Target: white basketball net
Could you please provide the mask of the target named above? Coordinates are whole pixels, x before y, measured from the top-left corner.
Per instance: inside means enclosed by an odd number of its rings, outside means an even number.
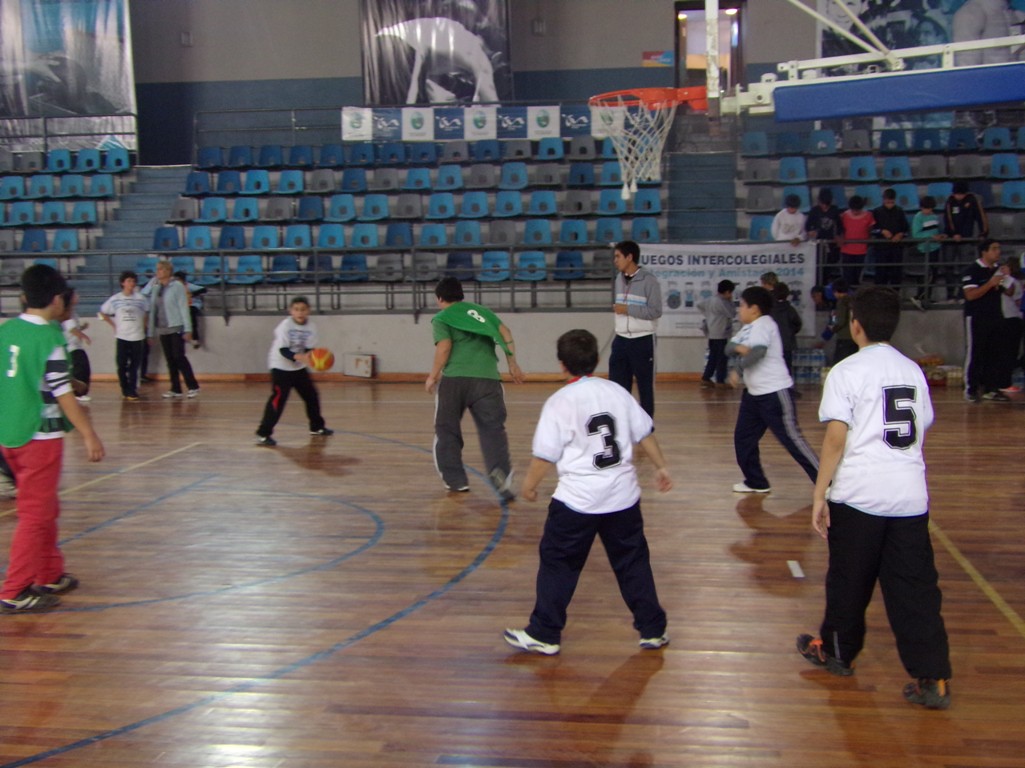
[[[673,101],[648,106],[624,103],[624,96],[619,95],[591,101],[595,127],[604,131],[606,136],[611,139],[620,164],[623,183],[622,198],[628,200],[637,192],[637,181],[661,182],[661,168],[662,152],[675,115],[677,103]],[[627,98],[627,102],[637,101]]]

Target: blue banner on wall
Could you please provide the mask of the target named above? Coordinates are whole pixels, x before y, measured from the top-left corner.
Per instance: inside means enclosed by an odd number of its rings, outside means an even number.
[[[527,107],[499,107],[497,121],[497,139],[527,139],[528,131]]]
[[[459,107],[440,107],[434,109],[435,127],[435,140],[460,140],[464,138],[464,109]]]
[[[591,113],[589,105],[571,105],[561,107],[561,135],[565,137],[582,136],[591,134]]]
[[[402,111],[397,108],[378,108],[373,110],[373,135],[375,141],[399,141],[402,137]]]

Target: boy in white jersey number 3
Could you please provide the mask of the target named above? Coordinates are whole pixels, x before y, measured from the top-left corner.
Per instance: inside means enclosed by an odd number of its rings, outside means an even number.
[[[520,493],[528,502],[537,500],[537,487],[554,463],[558,472],[558,484],[550,503],[541,544],[535,606],[526,629],[506,629],[504,638],[510,645],[529,652],[551,655],[558,654],[567,610],[595,537],[599,535],[639,634],[641,648],[656,649],[668,644],[666,615],[658,601],[640,509],[640,488],[632,461],[634,445],[638,443],[656,466],[656,485],[661,492],[673,487],[663,454],[653,434],[653,421],[626,389],[612,382],[591,376],[598,362],[598,340],[585,329],[564,333],[557,342],[558,360],[571,379],[545,403],[532,441],[533,458]]]
[[[922,447],[926,430],[932,425],[933,413],[927,382],[919,366],[889,345],[901,315],[899,297],[890,289],[878,287],[861,289],[851,300],[851,331],[860,351],[835,366],[826,380],[818,418],[827,425],[813,500],[813,528],[829,542],[829,561],[826,583],[826,608],[818,639],[805,633],[797,638],[797,649],[808,660],[836,675],[851,675],[866,634],[865,613],[878,579],[901,661],[914,681],[903,689],[906,700],[933,709],[946,709],[950,702],[949,679],[951,675],[948,640],[941,614],[941,596],[929,533],[928,495]]]

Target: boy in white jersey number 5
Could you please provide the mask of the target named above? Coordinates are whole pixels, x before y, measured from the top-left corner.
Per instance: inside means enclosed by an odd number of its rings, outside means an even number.
[[[829,543],[829,561],[826,583],[826,608],[818,639],[806,634],[797,638],[797,649],[808,660],[836,675],[851,675],[866,634],[865,613],[878,579],[901,661],[914,681],[903,690],[906,700],[933,709],[946,709],[951,701],[948,681],[951,675],[947,634],[941,614],[941,596],[929,533],[928,494],[922,448],[925,432],[932,424],[933,412],[927,383],[920,367],[888,344],[900,319],[899,295],[886,287],[862,288],[851,300],[851,331],[860,351],[835,366],[826,381],[818,418],[827,425],[813,500],[812,525]]]
[[[532,502],[537,500],[537,487],[554,463],[559,474],[558,484],[551,500],[541,542],[535,606],[526,629],[506,629],[504,637],[509,644],[526,651],[548,655],[558,654],[567,610],[596,535],[600,537],[624,598],[632,613],[642,649],[657,649],[667,644],[666,615],[658,601],[640,509],[640,489],[632,460],[634,445],[638,443],[655,465],[657,487],[664,492],[673,487],[665,460],[653,433],[653,421],[626,389],[610,381],[591,376],[598,362],[598,340],[585,329],[564,333],[557,342],[558,360],[570,378],[567,385],[546,400],[532,441],[533,458],[521,490],[522,498]]]

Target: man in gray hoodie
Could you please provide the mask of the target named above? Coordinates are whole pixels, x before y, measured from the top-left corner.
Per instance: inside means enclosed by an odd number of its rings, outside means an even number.
[[[661,289],[656,277],[639,265],[640,249],[636,242],[627,240],[616,244],[614,251],[614,264],[618,272],[615,283],[615,333],[609,360],[609,379],[630,391],[636,378],[640,406],[650,415],[654,417],[655,331],[658,318],[662,315]]]
[[[733,292],[736,286],[734,282],[724,279],[718,283],[716,296],[701,300],[697,305],[697,309],[702,312],[704,319],[703,323],[705,332],[708,338],[708,358],[701,380],[701,387],[712,388],[717,383],[722,386],[726,385],[728,358],[724,351],[727,343],[732,334],[733,325],[736,314],[736,308],[733,302]]]

